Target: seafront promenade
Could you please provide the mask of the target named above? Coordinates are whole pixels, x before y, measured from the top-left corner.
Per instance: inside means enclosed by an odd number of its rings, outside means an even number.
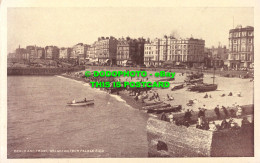
[[[214,69],[213,68],[209,69],[205,69],[187,68],[188,69],[182,68],[149,68],[131,67],[119,67],[101,66],[85,66],[86,69],[95,70],[111,70],[117,71],[122,70],[120,71],[129,70],[134,70],[153,71],[169,71],[179,73],[186,73],[197,72],[201,72],[205,74],[212,74],[214,73]],[[249,77],[253,77],[253,71],[251,70],[247,71],[237,70],[226,70],[216,69],[215,72],[216,75],[230,77],[238,77],[242,76],[242,77],[248,74],[249,74]]]
[[[237,77],[230,78],[221,76],[217,74],[215,80],[218,85],[218,89],[215,91],[209,92],[206,94],[211,95],[211,98],[204,98],[205,93],[191,92],[186,89],[189,87],[184,87],[183,89],[172,91],[171,88],[180,83],[184,83],[187,74],[191,72],[190,70],[175,70],[177,71],[175,76],[175,80],[170,82],[170,87],[166,89],[158,88],[154,88],[148,92],[148,98],[152,96],[154,93],[158,94],[161,100],[171,105],[182,105],[183,111],[187,109],[191,109],[195,111],[200,107],[205,105],[208,110],[212,110],[218,105],[228,107],[232,107],[235,105],[248,105],[253,104],[253,82],[248,79],[244,79]],[[138,109],[144,105],[140,100],[134,100],[134,96],[130,96],[128,91],[120,91],[119,94],[127,103],[133,107]],[[62,76],[85,82],[87,81],[83,78],[85,69],[79,73],[63,74]],[[110,71],[123,70],[123,68],[113,67],[92,67],[92,66],[85,70],[90,71],[94,70],[99,71],[103,70],[104,71]],[[134,71],[135,70],[148,70],[147,72],[148,74],[158,72],[166,69],[146,69],[130,68],[126,70]],[[127,77],[120,77],[120,81],[140,81],[142,78],[140,77],[133,78]],[[204,83],[212,83],[212,76],[209,71],[209,73],[204,75]],[[143,78],[143,80],[147,80],[151,82],[160,80],[161,78],[156,77],[152,76],[147,76],[147,78]],[[193,106],[188,106],[187,103],[191,100],[197,101]],[[168,101],[166,96],[168,95],[174,98],[174,100]],[[231,91],[234,96],[227,96]],[[238,96],[239,92],[242,96],[240,97]],[[236,74],[243,73],[241,72],[236,72]],[[222,97],[224,93],[226,96]],[[99,88],[92,88],[95,89],[101,89]],[[176,71],[171,70],[170,71],[174,72]],[[237,83],[235,85],[231,83]],[[183,72],[184,74],[179,73]],[[144,102],[148,100],[146,99]]]
[[[83,66],[79,67],[71,68],[34,68],[36,67],[32,68],[28,67],[29,68],[13,67],[15,68],[9,67],[7,69],[7,75],[37,75],[35,76],[56,75],[61,74],[67,72],[73,72],[77,71],[84,70],[85,67]]]

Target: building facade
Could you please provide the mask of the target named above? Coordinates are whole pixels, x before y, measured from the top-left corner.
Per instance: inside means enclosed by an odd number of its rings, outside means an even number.
[[[241,25],[240,25],[235,28],[236,29],[231,29],[229,32],[229,46],[228,63],[228,67],[231,68],[236,68],[234,69],[242,68],[246,67],[247,68],[253,67],[254,59],[254,27],[248,26],[243,28]]]
[[[71,53],[70,58],[78,58],[85,59],[87,54],[88,49],[90,46],[86,44],[80,43],[77,44],[72,47],[72,49]]]
[[[46,46],[45,49],[45,59],[58,59],[59,57],[59,48],[56,46]]]
[[[109,37],[102,37],[98,38],[98,41],[96,41],[95,46],[95,52],[98,59],[98,62],[101,64],[116,64],[116,58],[117,48],[117,44],[118,40],[111,36]]]
[[[143,65],[144,63],[144,45],[146,41],[146,40],[142,38],[138,38],[136,42],[136,46],[135,50],[136,48],[135,56],[134,60],[135,64],[139,65]]]
[[[188,65],[193,66],[196,64],[202,64],[204,61],[204,53],[205,41],[201,39],[187,38],[189,39],[177,39],[173,37],[169,37],[165,36],[164,38],[160,39],[156,38],[155,40],[151,42],[147,42],[144,47],[144,62],[147,66],[152,65],[160,65],[166,61],[170,61],[176,64],[183,63],[187,64]]]
[[[212,48],[205,48],[204,54],[205,52],[204,66],[210,68],[214,67],[219,68],[221,68],[225,66],[224,64],[225,62],[228,58],[228,48],[227,50],[226,46],[218,45],[220,46],[216,47],[212,46]]]
[[[71,48],[67,48],[61,47],[63,48],[60,48],[59,54],[59,58],[64,58],[68,59],[70,56],[71,52]]]
[[[29,58],[36,58],[37,54],[36,46],[33,46],[29,45],[31,46],[26,46],[27,53],[29,54]]]
[[[97,58],[95,48],[95,43],[94,43],[91,45],[90,46],[87,51],[87,55],[86,58],[96,59]]]
[[[121,65],[124,66],[127,64],[135,65],[139,65],[143,64],[144,56],[144,49],[145,39],[141,38],[136,39],[132,39],[129,37],[125,38],[127,39],[123,38],[118,39],[117,50],[117,55],[116,57],[117,65]]]
[[[18,59],[23,59],[28,60],[30,56],[30,55],[26,49],[24,48],[20,48],[20,45],[19,48],[16,49],[15,56],[14,57]]]
[[[36,52],[36,56],[37,54],[36,58],[44,59],[45,57],[45,49],[40,47],[37,47]]]

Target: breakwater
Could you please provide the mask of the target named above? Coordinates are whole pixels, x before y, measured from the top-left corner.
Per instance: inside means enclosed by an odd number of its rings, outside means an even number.
[[[57,75],[68,72],[73,72],[77,71],[84,70],[85,67],[83,65],[82,67],[68,68],[7,68],[7,75]]]

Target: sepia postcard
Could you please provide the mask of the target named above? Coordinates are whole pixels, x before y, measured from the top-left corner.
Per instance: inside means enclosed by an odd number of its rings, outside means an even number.
[[[180,161],[217,162],[221,161],[228,162],[257,162],[259,154],[258,105],[258,88],[256,83],[258,79],[258,33],[259,3],[255,1],[190,1],[184,2],[172,1],[68,1],[33,1],[29,0],[19,1],[7,0],[1,2],[1,135],[1,158],[4,162],[27,161],[58,161],[94,161],[90,158],[99,158],[95,161],[108,161],[114,158],[124,159],[115,161],[132,161],[125,158],[137,158],[141,161],[160,161],[165,162]]]

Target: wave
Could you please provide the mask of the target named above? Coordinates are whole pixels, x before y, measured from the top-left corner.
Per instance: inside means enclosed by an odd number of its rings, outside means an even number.
[[[110,94],[110,96],[115,98],[115,99],[119,101],[124,102],[126,103],[127,102],[120,97],[121,96]]]

